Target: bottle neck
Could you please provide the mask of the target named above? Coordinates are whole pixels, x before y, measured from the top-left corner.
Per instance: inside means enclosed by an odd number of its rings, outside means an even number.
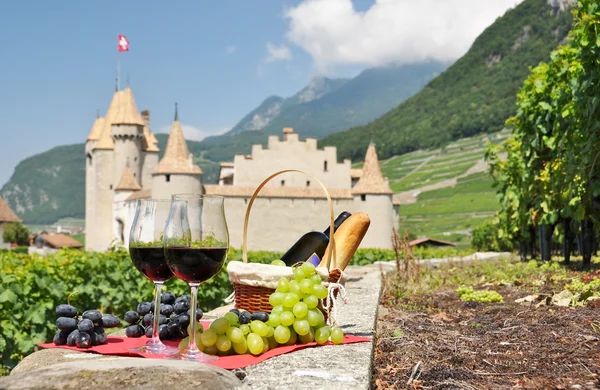
[[[344,211],[335,219],[334,224],[334,233],[345,220],[351,216],[351,213]],[[331,233],[330,232],[330,227],[329,227],[323,232],[326,236],[330,237]]]

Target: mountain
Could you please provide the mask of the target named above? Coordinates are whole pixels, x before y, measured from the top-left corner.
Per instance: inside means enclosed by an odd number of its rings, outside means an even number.
[[[276,96],[269,97],[258,107],[247,115],[231,130],[223,135],[207,138],[202,143],[205,157],[214,161],[231,160],[236,153],[249,153],[252,144],[259,143],[265,144],[269,134],[280,134],[283,127],[291,127],[297,130],[302,137],[312,136],[320,138],[356,125],[366,124],[382,115],[416,93],[433,78],[440,74],[448,65],[444,63],[431,61],[422,63],[398,66],[391,66],[367,69],[352,79],[313,78],[308,86],[293,96],[286,99]]]
[[[315,77],[310,81],[309,85],[293,96],[288,98],[283,98],[279,96],[271,96],[266,99],[255,109],[248,114],[230,130],[227,134],[231,135],[246,131],[262,130],[269,125],[271,121],[292,106],[312,101],[321,97],[338,89],[349,81],[348,79],[333,79],[322,77]]]
[[[84,143],[56,147],[46,152],[29,157],[19,163],[10,179],[0,190],[0,195],[25,222],[31,224],[51,224],[64,217],[85,218],[85,166]],[[199,142],[187,141],[189,151],[196,156],[196,161],[202,168],[204,172],[204,179],[208,182],[215,182],[218,174],[219,164],[202,158],[199,149]],[[159,144],[161,158],[166,146],[168,134],[156,134]]]
[[[339,158],[363,159],[370,137],[374,136],[380,159],[417,150],[441,146],[451,141],[483,133],[491,133],[503,128],[505,120],[516,111],[516,93],[529,73],[529,68],[548,59],[550,51],[565,40],[572,23],[572,13],[560,9],[566,0],[526,0],[515,8],[508,11],[477,38],[468,52],[440,75],[427,84],[421,91],[372,123],[328,136],[319,142],[319,146],[336,145]]]

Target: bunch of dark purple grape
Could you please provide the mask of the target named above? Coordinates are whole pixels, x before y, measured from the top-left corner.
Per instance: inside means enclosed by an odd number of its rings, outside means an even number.
[[[179,339],[184,338],[188,336],[188,327],[190,324],[190,303],[191,299],[189,295],[184,295],[177,297],[171,292],[163,292],[161,296],[159,324],[159,336],[160,340]],[[136,338],[144,336],[151,338],[152,336],[154,319],[154,303],[148,302],[140,302],[135,311],[129,311],[125,313],[124,319],[129,325],[126,329],[126,336]],[[202,310],[198,308],[196,314],[197,322],[204,316]]]
[[[113,328],[121,325],[121,321],[118,317],[111,314],[103,314],[97,310],[87,310],[79,317],[77,316],[78,312],[74,306],[67,304],[61,304],[55,308],[57,318],[56,325],[59,330],[54,337],[53,342],[57,345],[63,345],[76,346],[80,348],[89,348],[96,345],[106,344],[107,336],[105,332],[105,328]]]

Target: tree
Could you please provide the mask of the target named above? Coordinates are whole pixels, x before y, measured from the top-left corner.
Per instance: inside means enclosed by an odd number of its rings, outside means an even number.
[[[20,246],[25,246],[29,244],[29,229],[20,222],[13,222],[6,225],[4,230],[3,237],[4,242],[15,243]]]

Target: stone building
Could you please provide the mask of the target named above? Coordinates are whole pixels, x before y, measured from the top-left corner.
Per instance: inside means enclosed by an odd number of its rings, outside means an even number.
[[[150,128],[148,111],[138,112],[131,89],[115,92],[105,116],[95,120],[86,143],[86,249],[101,251],[115,245],[127,243],[137,198],[168,198],[175,193],[201,193],[224,196],[226,216],[230,234],[230,246],[241,248],[244,215],[249,199],[256,188],[265,178],[280,170],[297,169],[310,173],[324,183],[330,193],[336,215],[343,211],[367,213],[371,219],[371,225],[361,247],[391,248],[391,232],[398,227],[398,205],[393,204],[393,194],[381,171],[374,143],[368,147],[364,165],[361,170],[351,169],[351,160],[337,161],[336,147],[317,148],[316,138],[299,139],[299,135],[290,128],[285,128],[281,139],[275,135],[269,137],[267,147],[253,145],[251,155],[236,155],[233,162],[221,163],[218,185],[202,183],[202,170],[194,163],[184,138],[176,107],[174,119],[163,158],[158,162],[158,143]],[[250,217],[248,240],[249,249],[285,251],[306,231],[327,229],[328,223],[328,206],[325,194],[319,185],[308,176],[297,173],[286,173],[275,178],[263,189],[254,203]]]
[[[4,243],[3,238],[5,225],[14,222],[22,222],[22,219],[17,216],[6,202],[0,197],[0,248],[6,248],[10,247],[9,243]]]

